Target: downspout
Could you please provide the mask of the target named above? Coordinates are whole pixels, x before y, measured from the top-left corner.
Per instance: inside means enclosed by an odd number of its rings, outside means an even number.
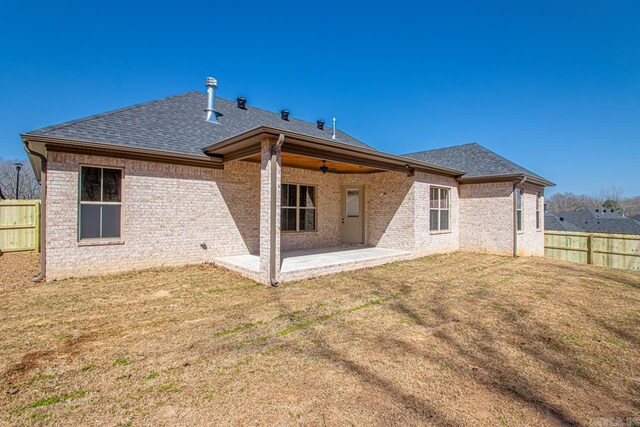
[[[41,202],[40,209],[40,248],[41,252],[40,269],[40,274],[31,280],[37,283],[45,280],[46,276],[46,185],[47,159],[42,154],[32,151],[26,141],[24,143],[25,149],[29,154],[38,157],[41,161],[41,171],[40,182],[41,186],[40,191]]]
[[[280,134],[276,143],[271,150],[271,161],[270,180],[271,184],[270,211],[270,265],[269,272],[270,282],[272,286],[276,287],[280,284],[276,278],[276,270],[277,266],[276,262],[280,261],[278,258],[276,261],[276,228],[279,224],[276,224],[277,218],[277,196],[278,192],[277,183],[277,152],[282,146],[285,138],[284,134]]]
[[[516,194],[518,187],[525,183],[528,177],[524,176],[518,183],[514,182],[513,193],[513,257],[518,257],[518,237],[517,216],[517,194]]]

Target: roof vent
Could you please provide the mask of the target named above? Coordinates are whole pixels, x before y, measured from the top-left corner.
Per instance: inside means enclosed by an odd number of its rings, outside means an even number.
[[[317,127],[318,129],[323,130],[324,128],[324,124],[325,124],[324,120],[317,120]]]
[[[238,97],[237,100],[237,107],[241,109],[245,109],[246,111],[246,103],[247,101],[245,97]]]
[[[288,121],[289,119],[289,111],[285,109],[281,110],[281,118],[284,120]]]
[[[217,80],[212,77],[207,77],[205,83],[207,90],[207,108],[205,109],[206,115],[206,121],[213,123],[218,123],[217,116],[214,110],[215,106],[215,90],[217,87]]]
[[[333,130],[332,139],[336,139],[336,117],[332,118],[333,128]]]

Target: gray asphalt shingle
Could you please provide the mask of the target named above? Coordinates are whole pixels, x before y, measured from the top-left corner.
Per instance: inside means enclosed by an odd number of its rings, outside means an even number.
[[[314,123],[290,117],[289,121],[281,120],[281,114],[249,106],[245,109],[238,109],[236,102],[217,97],[215,107],[220,125],[205,121],[206,93],[193,91],[182,94],[132,106],[28,132],[32,134],[69,139],[98,142],[138,148],[142,148],[205,156],[202,149],[207,146],[261,126],[267,126],[320,138],[331,140],[332,130],[330,125],[321,130]],[[362,147],[372,148],[338,129],[336,136],[337,142]]]
[[[464,171],[466,172],[464,178],[473,177],[485,177],[498,175],[517,174],[522,174],[541,179],[546,181],[545,179],[523,167],[476,143],[466,144],[405,154],[404,156]]]
[[[545,212],[545,229],[559,231],[573,231],[601,233],[632,234],[640,234],[640,223],[628,217],[624,217],[611,209],[588,209],[576,211],[558,212]]]
[[[180,95],[164,98],[31,131],[27,135],[39,135],[79,141],[88,141],[142,149],[157,150],[206,157],[203,148],[259,127],[265,126],[333,141],[331,123],[326,123],[324,130],[317,129],[316,123],[301,120],[291,116],[288,121],[282,120],[279,113],[268,111],[248,105],[246,109],[237,108],[237,102],[217,97],[215,107],[220,125],[205,121],[206,93],[192,91]],[[406,154],[406,157],[466,172],[465,177],[484,177],[509,174],[524,174],[544,180],[545,179],[483,147],[476,143]],[[373,149],[369,145],[339,130],[336,141],[344,144]]]

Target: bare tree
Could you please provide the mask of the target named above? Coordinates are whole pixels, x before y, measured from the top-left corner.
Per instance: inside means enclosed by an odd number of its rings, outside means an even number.
[[[546,209],[551,212],[573,211],[591,208],[606,208],[624,212],[626,216],[640,215],[640,196],[625,198],[623,197],[624,191],[620,186],[611,186],[596,192],[592,196],[570,193],[557,193],[546,199]]]
[[[552,212],[557,211],[574,211],[593,207],[594,201],[591,197],[584,195],[577,195],[573,193],[557,193],[546,200],[547,206],[547,210]]]
[[[624,192],[623,188],[613,185],[600,191],[600,200],[603,202],[599,205],[606,208],[614,209],[617,211],[621,210],[621,206],[622,196]]]
[[[17,170],[15,163],[19,162],[23,165],[20,170],[20,176],[18,194],[18,198],[23,199],[35,199],[39,198],[40,190],[40,185],[37,181],[29,161],[25,159],[21,160],[7,160],[0,158],[0,188],[3,196],[8,199],[16,198]]]

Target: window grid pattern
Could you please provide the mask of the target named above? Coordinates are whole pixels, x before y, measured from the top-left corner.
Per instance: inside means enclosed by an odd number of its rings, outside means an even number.
[[[517,231],[522,231],[523,229],[523,218],[522,195],[522,189],[518,188],[516,190],[516,213]]]
[[[450,230],[450,188],[431,187],[430,192],[430,231],[446,231]]]
[[[536,202],[536,228],[541,230],[542,226],[542,216],[541,218],[542,209],[541,211],[542,205],[542,197],[541,193],[537,193]]]
[[[281,231],[317,231],[316,220],[316,187],[311,185],[289,184],[281,184]]]

